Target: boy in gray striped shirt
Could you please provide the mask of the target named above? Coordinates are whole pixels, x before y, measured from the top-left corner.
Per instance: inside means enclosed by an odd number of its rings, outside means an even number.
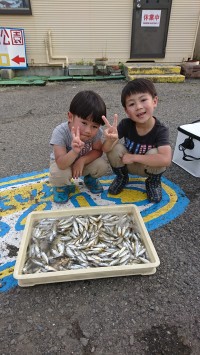
[[[68,121],[58,125],[54,130],[50,142],[53,149],[50,158],[50,182],[53,187],[54,202],[59,203],[65,203],[68,201],[70,192],[74,192],[75,188],[72,184],[71,180],[84,176],[84,182],[90,192],[97,194],[102,192],[103,188],[98,179],[100,177],[106,174],[108,170],[108,164],[102,157],[102,136],[103,132],[100,126],[105,124],[101,116],[106,116],[106,107],[102,98],[96,93],[92,91],[81,91],[73,98],[69,108],[68,117]]]

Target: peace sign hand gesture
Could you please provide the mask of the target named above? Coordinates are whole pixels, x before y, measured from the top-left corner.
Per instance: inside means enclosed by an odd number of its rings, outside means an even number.
[[[72,144],[71,142],[72,150],[77,154],[79,154],[82,149],[84,146],[85,145],[83,141],[81,141],[80,136],[80,129],[78,126],[76,130],[75,131],[75,127],[72,127],[71,134],[72,132]]]
[[[104,121],[107,128],[104,130],[104,134],[106,139],[112,141],[116,141],[118,138],[118,132],[117,128],[118,116],[117,114],[114,115],[113,124],[111,125],[105,116],[102,116],[103,121]]]

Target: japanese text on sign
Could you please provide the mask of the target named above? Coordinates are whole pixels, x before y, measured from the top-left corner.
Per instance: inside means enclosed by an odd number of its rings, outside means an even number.
[[[24,31],[23,29],[5,28],[0,28],[0,68],[15,68],[19,69],[22,68],[27,67],[26,58],[25,48]]]
[[[161,10],[143,10],[142,13],[141,23],[141,27],[159,27],[160,25],[161,14]]]

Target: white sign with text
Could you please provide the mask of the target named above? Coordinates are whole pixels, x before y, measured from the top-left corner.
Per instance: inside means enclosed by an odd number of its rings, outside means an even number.
[[[22,69],[27,67],[26,53],[25,42],[24,31],[23,29],[15,28],[10,28],[0,27],[0,68]]]
[[[142,10],[141,27],[159,27],[160,25],[161,14],[161,10]]]

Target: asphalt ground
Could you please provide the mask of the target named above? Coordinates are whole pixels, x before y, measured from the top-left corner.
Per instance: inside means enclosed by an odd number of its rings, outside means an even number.
[[[130,354],[139,355],[200,355],[200,332],[199,321],[200,317],[199,286],[200,265],[199,260],[200,220],[199,216],[200,206],[200,180],[173,163],[164,175],[183,190],[190,202],[184,213],[164,226],[154,230],[150,234],[161,263],[154,275],[146,276],[133,276],[49,284],[25,288],[16,287],[5,293],[0,293],[0,354],[66,354],[85,355],[89,354],[104,355]],[[118,112],[120,119],[125,117],[120,101],[120,93],[126,82],[122,80],[118,81],[50,83],[43,87],[0,87],[0,149],[1,153],[0,166],[0,178],[35,171],[40,171],[49,167],[49,140],[54,127],[65,120],[70,101],[78,91],[88,89],[98,92],[107,104],[107,117],[112,120],[113,114]],[[156,84],[159,100],[155,115],[169,126],[171,145],[174,150],[178,131],[177,127],[194,121],[200,118],[199,107],[200,81],[187,79],[185,83],[176,84],[168,83]]]

